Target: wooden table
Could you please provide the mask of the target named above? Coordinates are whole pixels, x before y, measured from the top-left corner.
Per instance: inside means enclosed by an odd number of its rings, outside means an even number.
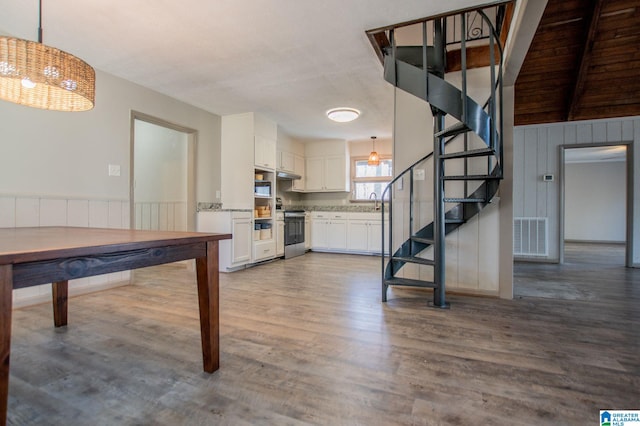
[[[212,373],[219,368],[219,323],[218,240],[231,238],[231,234],[210,234],[186,232],[151,231],[65,227],[41,227],[37,228],[0,228],[0,425],[6,424],[8,393],[12,306],[12,290],[41,284],[52,283],[54,323],[57,328],[67,324],[67,308],[68,280],[73,279],[191,259],[196,259],[196,269],[204,372]]]

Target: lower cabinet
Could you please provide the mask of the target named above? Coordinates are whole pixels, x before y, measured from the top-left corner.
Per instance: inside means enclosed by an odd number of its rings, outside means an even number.
[[[221,240],[219,243],[219,271],[228,272],[243,267],[252,261],[251,253],[253,229],[252,216],[252,212],[210,211],[199,212],[197,218],[197,230],[201,232],[232,233],[232,240]]]
[[[270,240],[259,241],[255,241],[253,245],[253,258],[255,262],[263,260],[270,259],[276,256],[276,243],[274,239],[268,239]]]
[[[313,212],[311,216],[311,249],[318,251],[326,250],[329,251],[345,251],[347,248],[347,213],[335,213]]]
[[[284,248],[285,246],[284,241],[285,233],[284,224],[284,220],[276,220],[276,256],[284,256]]]
[[[349,219],[348,234],[348,251],[356,253],[379,254],[382,252],[382,223],[379,215],[375,214],[376,217],[372,217],[368,219],[358,219],[360,218]],[[385,220],[385,231],[388,232],[388,224]],[[388,252],[388,248],[385,248],[385,252]],[[386,239],[385,244],[389,242]]]
[[[323,251],[366,254],[380,254],[382,250],[382,221],[379,213],[335,212],[311,212],[311,249],[317,251]],[[388,232],[388,222],[385,220],[385,232]]]
[[[308,211],[305,215],[305,250],[310,250],[311,248],[311,244],[312,232],[310,214]]]

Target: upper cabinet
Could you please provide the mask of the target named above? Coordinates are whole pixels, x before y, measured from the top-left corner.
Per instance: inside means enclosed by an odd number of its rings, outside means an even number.
[[[271,170],[276,168],[276,141],[256,135],[255,138],[255,166],[259,168],[267,169]]]
[[[293,173],[295,170],[295,156],[292,152],[284,151],[279,151],[278,153],[279,157],[279,161],[277,169],[281,171],[289,172]]]
[[[291,137],[283,132],[279,132],[277,143],[277,170],[283,172],[300,176],[302,178],[292,180],[288,183],[284,184],[283,189],[288,190],[300,192],[304,191],[305,171],[305,162],[304,155],[305,149],[303,143]]]
[[[222,117],[221,136],[221,200],[225,208],[253,210],[254,168],[270,171],[276,170],[276,154],[277,124],[256,113],[244,113],[225,116]]]
[[[348,192],[350,187],[349,170],[349,154],[347,142],[342,140],[328,140],[309,143],[305,146],[305,192]]]
[[[301,192],[305,190],[305,160],[303,156],[299,155],[294,155],[294,167],[293,172],[301,177],[301,179],[297,179],[292,182],[292,190],[294,191]]]
[[[264,117],[254,113],[254,132],[255,136],[254,141],[254,162],[256,167],[271,170],[276,170],[276,152],[277,130],[277,124],[269,120]]]

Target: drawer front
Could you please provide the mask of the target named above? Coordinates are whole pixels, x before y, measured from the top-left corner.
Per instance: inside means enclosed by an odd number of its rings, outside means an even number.
[[[271,240],[262,241],[258,241],[254,242],[254,261],[257,261],[265,259],[272,258],[276,256],[276,245],[275,240],[271,239]]]

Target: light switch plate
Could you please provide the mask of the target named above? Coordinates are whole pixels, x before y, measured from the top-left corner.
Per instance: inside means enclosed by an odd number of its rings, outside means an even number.
[[[120,176],[121,172],[121,170],[120,165],[109,164],[108,167],[108,176]]]
[[[414,179],[417,180],[425,180],[425,170],[423,169],[415,169],[414,172]]]

